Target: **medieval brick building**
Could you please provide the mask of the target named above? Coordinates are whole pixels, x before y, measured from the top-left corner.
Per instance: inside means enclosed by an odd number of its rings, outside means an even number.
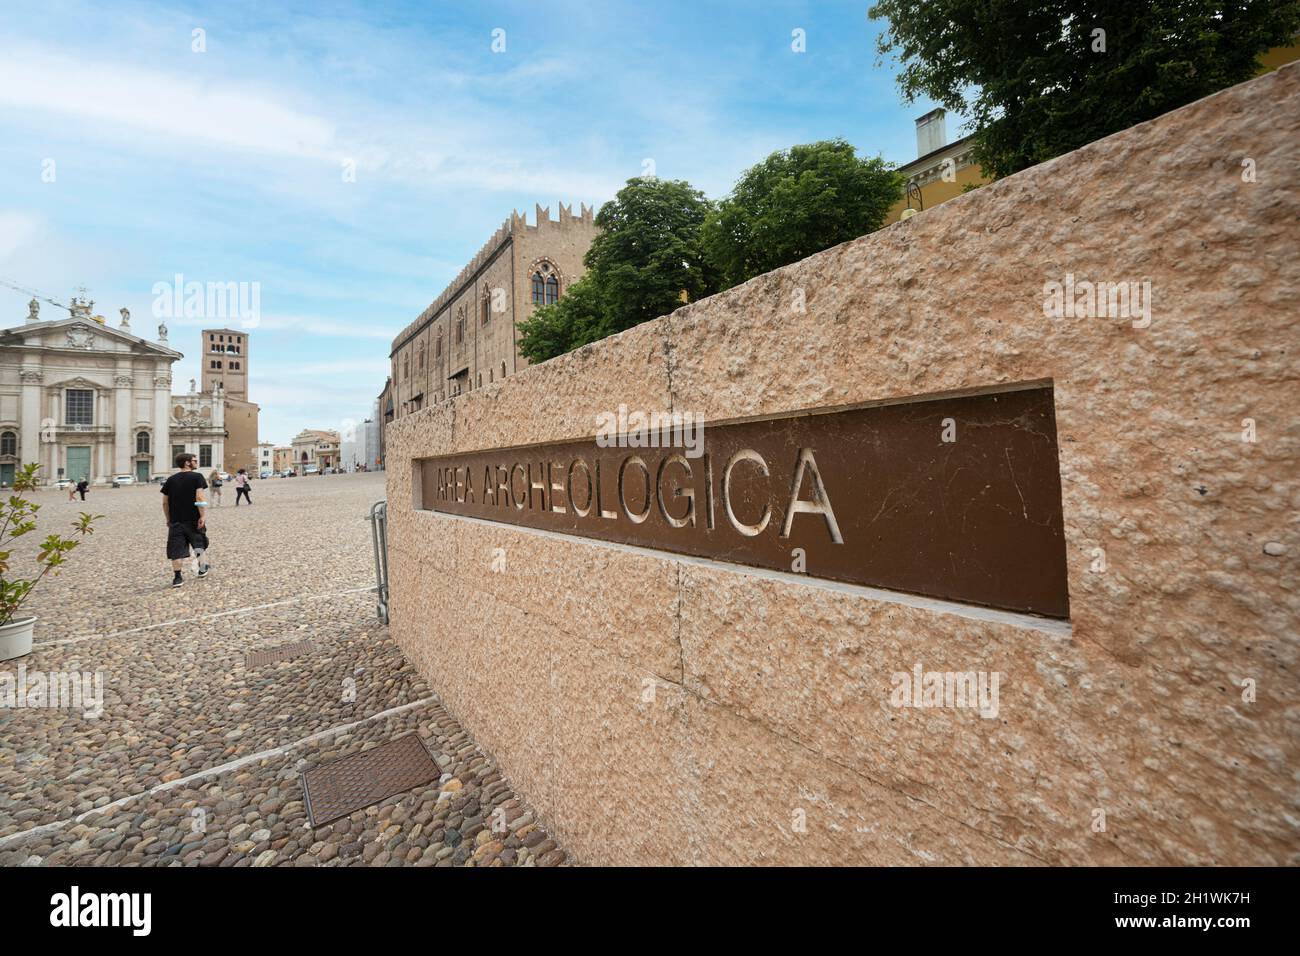
[[[569,206],[560,205],[558,219],[551,219],[549,209],[536,206],[536,225],[529,226],[524,215],[515,212],[436,300],[394,340],[391,352],[391,393],[387,389],[379,412],[387,420],[387,402],[391,399],[393,419],[471,389],[491,385],[528,364],[517,350],[517,325],[530,316],[536,305],[553,303],[584,273],[583,258],[597,231],[592,209],[582,204],[576,217]]]

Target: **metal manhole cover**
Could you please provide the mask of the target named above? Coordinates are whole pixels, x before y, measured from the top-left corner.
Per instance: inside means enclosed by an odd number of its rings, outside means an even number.
[[[341,758],[303,773],[302,778],[306,808],[313,827],[321,826],[394,795],[424,784],[438,777],[440,771],[417,734],[409,734],[364,752]]]
[[[315,647],[311,640],[304,640],[248,652],[245,661],[245,667],[250,668],[257,667],[315,653]]]

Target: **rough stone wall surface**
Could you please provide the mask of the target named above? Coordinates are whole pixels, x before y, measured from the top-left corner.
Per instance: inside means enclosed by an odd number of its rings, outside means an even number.
[[[1297,796],[1300,629],[1300,444],[1297,300],[1300,296],[1300,68],[1289,66],[623,333],[397,422],[388,431],[393,630],[404,650],[580,860],[593,863],[1294,864],[1300,861]],[[710,422],[1030,382],[1054,384],[1071,603],[1069,628],[982,616],[783,577],[414,510],[413,458],[592,436],[597,412],[628,407],[701,412]],[[920,663],[927,669],[1002,673],[998,718],[958,709],[894,709],[889,675]],[[1044,284],[1069,275],[1092,281],[1151,280],[1152,322],[1044,316]],[[491,572],[494,548],[505,549],[506,571]],[[1254,419],[1258,440],[1242,441],[1243,419]],[[1253,159],[1258,181],[1243,182],[1243,159]]]

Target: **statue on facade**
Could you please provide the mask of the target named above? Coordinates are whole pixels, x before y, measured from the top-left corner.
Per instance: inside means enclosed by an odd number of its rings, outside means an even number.
[[[190,382],[189,391],[190,394],[193,394],[197,392],[195,379],[191,378]]]
[[[128,308],[123,307],[120,309],[121,321],[120,328],[126,331],[130,331],[129,321],[130,319],[130,314]]]
[[[34,298],[29,301],[29,314],[28,321],[39,321],[39,302]]]
[[[167,340],[168,329],[165,323],[160,323],[158,327],[158,341],[165,343]]]

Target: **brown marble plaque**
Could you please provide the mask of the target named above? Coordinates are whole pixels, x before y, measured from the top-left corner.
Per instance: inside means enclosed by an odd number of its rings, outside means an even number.
[[[608,438],[441,456],[419,461],[421,506],[426,509],[935,597],[1062,618],[1068,617],[1068,597],[1057,445],[1051,388],[1035,387],[991,394],[908,402],[701,427],[701,431],[636,431]]]

